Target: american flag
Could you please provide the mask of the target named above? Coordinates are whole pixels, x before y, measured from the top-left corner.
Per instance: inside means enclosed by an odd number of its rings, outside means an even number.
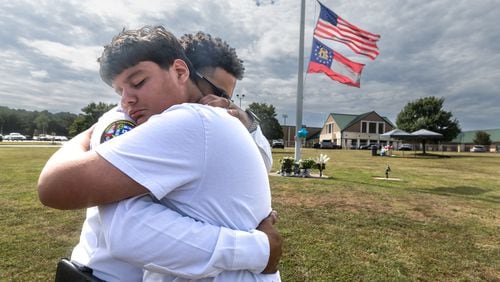
[[[380,39],[380,35],[371,33],[361,29],[343,19],[325,6],[323,4],[319,3],[321,7],[320,15],[314,32],[314,36],[337,41],[345,44],[356,53],[364,55],[374,60],[379,54],[376,42]]]

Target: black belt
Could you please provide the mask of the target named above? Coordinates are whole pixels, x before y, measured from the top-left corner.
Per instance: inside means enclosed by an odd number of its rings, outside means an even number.
[[[93,272],[91,268],[69,260],[64,258],[58,262],[57,267],[56,273],[55,282],[103,282],[105,281],[98,278],[92,274]]]

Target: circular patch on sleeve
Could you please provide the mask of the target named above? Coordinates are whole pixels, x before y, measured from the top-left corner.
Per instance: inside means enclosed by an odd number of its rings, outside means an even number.
[[[131,121],[127,120],[117,120],[108,125],[103,132],[101,136],[100,143],[103,143],[111,139],[121,135],[133,129],[136,125],[136,124]]]

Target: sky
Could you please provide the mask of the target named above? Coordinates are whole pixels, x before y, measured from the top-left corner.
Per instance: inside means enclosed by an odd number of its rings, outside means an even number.
[[[92,102],[118,103],[119,98],[111,88],[101,81],[96,60],[112,37],[125,28],[135,29],[147,25],[163,25],[177,36],[201,30],[221,38],[235,48],[246,69],[244,79],[238,82],[235,92],[243,99],[234,98],[244,108],[253,102],[272,104],[275,108],[279,122],[288,125],[296,125],[300,15],[300,1],[280,0],[228,0],[170,1],[158,0],[142,1],[122,0],[118,1],[96,0],[83,1],[63,0],[1,0],[0,7],[0,106],[24,110],[80,113],[82,108]],[[395,123],[398,114],[406,104],[423,97],[433,96],[445,99],[443,109],[452,113],[463,130],[500,129],[500,22],[500,3],[496,0],[480,0],[476,1],[454,0],[405,1],[393,0],[322,0],[323,4],[348,21],[367,31],[382,35],[378,43],[380,54],[375,61],[359,56],[340,43],[328,43],[334,50],[354,61],[365,64],[359,88],[344,85],[330,79],[325,74],[304,74],[302,124],[313,127],[321,127],[330,113],[359,114],[374,111]],[[306,0],[304,46],[305,70],[310,56],[313,30],[319,14],[319,4],[312,0]]]

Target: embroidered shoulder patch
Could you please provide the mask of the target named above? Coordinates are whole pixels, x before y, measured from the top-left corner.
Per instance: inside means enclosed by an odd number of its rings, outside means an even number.
[[[111,139],[121,135],[133,129],[136,125],[136,124],[131,121],[127,120],[117,120],[108,125],[105,129],[100,139],[100,143],[103,143]]]

